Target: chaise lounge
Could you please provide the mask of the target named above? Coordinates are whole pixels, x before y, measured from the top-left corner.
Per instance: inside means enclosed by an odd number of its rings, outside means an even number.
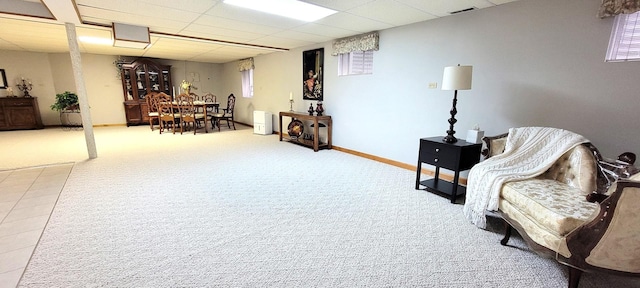
[[[539,254],[550,257],[569,267],[569,287],[577,287],[583,271],[597,271],[632,276],[640,276],[640,212],[636,207],[640,200],[640,175],[633,165],[635,153],[622,153],[617,161],[604,159],[593,145],[579,135],[562,130],[547,128],[539,129],[519,128],[519,130],[511,129],[509,133],[483,139],[487,148],[483,153],[487,159],[470,171],[465,208],[465,216],[477,225],[482,226],[475,218],[474,204],[478,202],[476,193],[482,185],[473,185],[476,180],[493,182],[498,195],[497,207],[486,209],[497,211],[506,223],[506,233],[500,244],[506,245],[513,229],[517,230],[530,247]],[[540,153],[533,155],[557,155],[546,159],[547,164],[535,165],[540,172],[522,172],[523,162],[531,162],[523,158],[511,163],[503,160],[519,156],[500,156],[504,153],[527,155],[513,145],[521,145],[527,147],[526,143],[511,139],[510,133],[527,131],[524,142],[542,138],[548,142],[527,146],[532,150],[540,149]],[[496,181],[500,177],[491,177],[496,163],[508,163],[499,167],[504,171],[509,171],[509,165],[514,165],[514,172],[518,177],[511,176],[505,181]],[[558,140],[576,136],[576,140],[561,149],[556,149]],[[554,154],[546,152],[555,149]]]

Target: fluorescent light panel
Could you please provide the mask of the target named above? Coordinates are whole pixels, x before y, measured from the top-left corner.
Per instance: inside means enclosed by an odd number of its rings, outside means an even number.
[[[107,45],[111,46],[113,42],[112,39],[108,38],[104,38],[87,36],[78,36],[78,40],[84,43],[93,44],[103,45]]]
[[[337,11],[295,0],[224,0],[224,3],[263,12],[300,20],[308,22],[312,22],[336,13]]]

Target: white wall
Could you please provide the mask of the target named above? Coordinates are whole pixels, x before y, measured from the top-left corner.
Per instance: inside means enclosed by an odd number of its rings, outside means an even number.
[[[429,82],[441,83],[443,67],[458,64],[474,65],[473,90],[459,91],[457,136],[464,139],[467,130],[477,123],[490,135],[506,132],[508,128],[522,126],[552,126],[571,130],[586,136],[608,157],[614,157],[625,150],[640,153],[640,131],[634,123],[640,103],[637,99],[640,83],[637,78],[640,62],[608,63],[603,62],[613,19],[597,19],[598,1],[576,0],[522,0],[517,2],[392,29],[380,31],[380,50],[374,53],[374,75],[337,77],[337,57],[330,56],[331,43],[257,56],[255,60],[255,97],[248,99],[242,98],[240,74],[234,61],[225,65],[167,60],[161,61],[172,66],[172,74],[175,87],[193,72],[200,75],[199,93],[211,92],[219,96],[222,103],[231,92],[237,96],[236,120],[251,124],[253,110],[266,110],[275,114],[289,110],[288,92],[294,92],[296,111],[306,111],[310,102],[301,100],[302,68],[302,51],[325,47],[324,108],[334,121],[334,145],[410,164],[416,163],[419,138],[446,134],[453,92],[427,88]],[[0,68],[5,69],[11,85],[22,76],[27,77],[34,83],[32,94],[39,97],[40,109],[46,126],[60,123],[57,114],[49,109],[56,94],[74,88],[68,55],[9,51],[1,50],[0,55]],[[83,55],[83,66],[94,124],[125,124],[121,84],[113,65],[116,56]],[[274,116],[274,129],[279,126]],[[1,97],[7,90],[0,90]]]
[[[37,53],[10,51],[2,50],[0,53],[0,68],[4,69],[6,74],[8,84],[12,87],[15,95],[23,96],[23,94],[16,86],[17,82],[23,77],[33,83],[33,88],[29,94],[37,98],[38,104],[43,122],[46,125],[55,121],[59,122],[59,117],[57,113],[47,113],[52,110],[48,107],[54,102],[56,92],[54,88],[51,67],[47,53]],[[7,90],[5,89],[0,89],[0,96],[7,96]]]
[[[429,82],[436,82],[441,86],[443,67],[459,64],[474,66],[473,90],[459,91],[456,137],[464,139],[467,131],[477,122],[488,136],[506,132],[510,127],[531,126],[551,126],[571,130],[586,136],[608,157],[614,157],[625,150],[640,153],[640,130],[633,121],[640,107],[638,96],[640,81],[636,80],[640,67],[640,62],[607,63],[603,61],[613,20],[596,18],[599,2],[583,0],[522,0],[512,3],[387,30],[380,31],[380,50],[374,53],[374,75],[337,77],[337,58],[331,56],[331,43],[325,43],[324,108],[334,121],[334,145],[414,165],[417,160],[419,138],[446,134],[453,92],[427,88]],[[288,109],[289,90],[294,92],[297,110],[305,111],[309,103],[301,101],[302,65],[302,51],[320,47],[315,46],[255,57],[255,79],[256,91],[254,99],[244,99],[236,117],[242,122],[251,123],[251,113],[242,109],[266,110],[275,114]],[[240,76],[232,62],[223,69],[231,90],[240,93]]]

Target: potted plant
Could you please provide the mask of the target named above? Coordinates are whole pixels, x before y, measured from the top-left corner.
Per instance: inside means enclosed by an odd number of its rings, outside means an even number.
[[[55,111],[72,110],[79,110],[78,100],[78,96],[74,93],[73,92],[65,91],[64,93],[56,94],[56,101],[50,107],[51,109]]]
[[[56,101],[50,107],[52,110],[60,112],[61,123],[63,127],[78,127],[82,126],[82,120],[80,115],[80,111],[78,101],[78,95],[72,92],[66,91],[64,93],[56,94]]]

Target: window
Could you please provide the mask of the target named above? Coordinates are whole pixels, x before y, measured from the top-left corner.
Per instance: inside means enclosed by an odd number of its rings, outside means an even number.
[[[640,11],[632,14],[620,14],[615,17],[605,61],[609,62],[624,61],[640,61]]]
[[[372,74],[373,70],[373,51],[354,51],[349,53],[339,54],[338,57],[338,76],[352,75],[367,74]]]
[[[252,98],[253,96],[253,86],[254,88],[253,81],[253,70],[255,69],[249,69],[247,70],[241,71],[242,75],[242,87],[243,97],[248,98]]]

